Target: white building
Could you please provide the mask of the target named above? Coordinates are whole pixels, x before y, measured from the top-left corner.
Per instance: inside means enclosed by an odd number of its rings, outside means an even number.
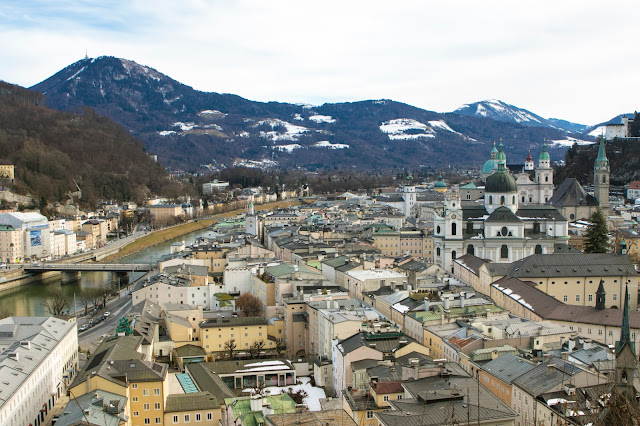
[[[405,289],[407,284],[408,279],[406,275],[391,270],[381,269],[369,269],[367,270],[351,270],[346,273],[344,283],[351,297],[355,297],[361,300],[363,299],[362,292],[374,291],[384,286],[389,286],[393,289]]]
[[[48,413],[62,394],[66,393],[67,387],[78,371],[78,361],[77,352],[78,344],[76,324],[53,317],[10,317],[0,320],[0,396],[0,424],[8,426],[41,425]]]
[[[24,259],[38,259],[52,256],[51,249],[49,225],[47,218],[39,213],[35,212],[10,212],[0,214],[0,225],[9,225],[23,232]]]
[[[213,305],[213,301],[216,290],[214,285],[196,286],[191,286],[184,280],[173,277],[169,279],[152,283],[132,293],[132,303],[134,306],[146,300],[148,300],[161,306],[168,303],[187,304],[185,305],[200,306],[206,310],[210,310]]]
[[[216,178],[213,182],[204,183],[202,187],[203,191],[203,195],[208,196],[206,195],[211,195],[214,191],[226,189],[229,185],[229,182],[222,181],[218,181]]]
[[[506,158],[500,150],[496,158],[498,170],[486,179],[483,205],[473,202],[461,202],[457,193],[449,193],[443,211],[434,218],[434,261],[448,271],[452,271],[454,259],[466,253],[495,262],[512,262],[534,254],[553,253],[556,242],[566,244],[568,239],[568,222],[555,207],[541,204],[521,204],[515,179],[506,169]],[[546,176],[547,170],[543,168],[541,176]]]

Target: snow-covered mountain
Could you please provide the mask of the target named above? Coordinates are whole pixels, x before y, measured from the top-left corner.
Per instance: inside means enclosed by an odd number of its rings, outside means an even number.
[[[546,119],[525,109],[508,104],[499,100],[494,99],[492,100],[486,100],[464,105],[454,111],[454,113],[470,116],[488,118],[499,121],[516,123],[527,126],[546,127],[563,131],[569,133],[583,133],[589,126],[554,118]]]
[[[223,167],[235,164],[255,164],[285,167],[321,168],[330,167],[384,168],[401,167],[478,166],[488,154],[494,142],[504,137],[506,149],[512,156],[525,158],[528,151],[537,151],[545,140],[565,140],[566,132],[553,126],[533,126],[529,124],[541,119],[533,114],[497,101],[467,107],[454,113],[440,113],[389,100],[374,100],[326,104],[318,106],[271,102],[256,102],[230,94],[200,92],[173,79],[148,66],[140,65],[133,61],[111,57],[80,60],[31,88],[46,94],[48,106],[63,110],[76,110],[87,106],[119,123],[144,142],[147,150],[157,155],[163,164],[193,170],[204,164],[215,164]],[[567,147],[561,144],[551,148],[553,159],[561,160]],[[499,114],[505,117],[511,113],[512,119],[495,121]]]

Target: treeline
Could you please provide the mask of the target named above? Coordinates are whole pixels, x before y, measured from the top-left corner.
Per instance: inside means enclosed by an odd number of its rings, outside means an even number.
[[[606,153],[609,160],[611,173],[610,180],[612,185],[623,185],[634,180],[640,180],[640,143],[636,141],[616,139],[605,143]],[[560,182],[569,177],[573,177],[577,179],[582,183],[592,184],[593,176],[593,168],[598,149],[598,143],[595,144],[579,146],[575,144],[568,150],[565,156],[565,166],[557,168],[555,181]]]
[[[35,199],[49,202],[66,201],[69,193],[77,191],[76,182],[82,192],[81,204],[93,206],[100,199],[141,201],[150,194],[180,193],[179,184],[169,180],[166,171],[146,154],[141,142],[111,120],[97,115],[93,110],[86,108],[80,113],[64,113],[44,107],[42,95],[7,83],[0,83],[0,159],[15,165],[15,182],[11,185],[13,190],[20,194],[29,194]],[[5,187],[11,183],[3,182]]]

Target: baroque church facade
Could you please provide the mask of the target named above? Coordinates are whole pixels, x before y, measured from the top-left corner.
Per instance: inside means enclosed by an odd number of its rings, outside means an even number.
[[[443,211],[434,217],[434,261],[447,270],[451,270],[453,260],[467,253],[495,262],[505,263],[515,261],[534,254],[553,253],[556,244],[566,244],[568,240],[568,220],[554,207],[545,203],[553,196],[553,171],[551,167],[549,155],[545,145],[539,157],[538,167],[532,167],[530,155],[517,180],[506,167],[506,157],[501,143],[498,149],[494,148],[491,159],[483,166],[483,173],[492,171],[485,179],[484,200],[472,201],[461,200],[458,192],[452,191],[447,193]]]

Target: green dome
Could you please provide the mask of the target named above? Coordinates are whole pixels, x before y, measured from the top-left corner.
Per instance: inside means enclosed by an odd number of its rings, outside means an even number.
[[[492,159],[488,159],[484,164],[481,170],[482,175],[483,174],[492,174],[496,168],[496,164],[494,160]]]
[[[446,188],[446,185],[441,175],[438,177],[438,181],[434,184],[434,188]]]
[[[549,154],[546,149],[547,146],[546,143],[544,143],[542,149],[542,151],[539,156],[539,160],[550,160],[550,158]]]
[[[512,175],[503,170],[495,173],[488,177],[487,177],[485,185],[485,193],[513,193],[517,192],[516,182]]]
[[[503,144],[501,143],[500,142],[498,152],[496,155],[496,161],[500,162],[501,160],[506,166],[506,155],[503,150]]]

